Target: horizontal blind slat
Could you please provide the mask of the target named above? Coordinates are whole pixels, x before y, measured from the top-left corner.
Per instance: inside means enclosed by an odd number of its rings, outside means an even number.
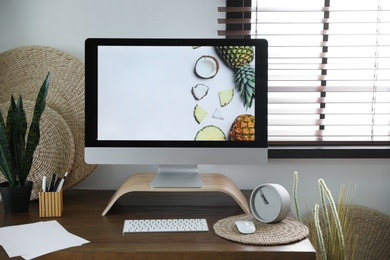
[[[301,86],[293,86],[295,87],[287,86],[268,86],[269,92],[285,92],[289,93],[294,92],[349,92],[373,92],[373,86],[336,86],[332,87],[328,86],[318,86],[314,85],[309,87]],[[384,86],[386,87],[379,88],[375,91],[380,92],[389,92],[390,90],[390,86]]]
[[[377,12],[379,8],[375,7],[364,8],[357,5],[350,5],[347,7],[338,7],[340,8],[332,7],[316,7],[318,8],[313,7],[309,8],[301,7],[287,7],[289,8],[283,7],[218,7],[218,12],[260,12],[258,13],[265,12]],[[380,10],[383,11],[390,11],[389,7],[385,7]],[[295,3],[290,3],[296,5],[297,1],[293,2]]]

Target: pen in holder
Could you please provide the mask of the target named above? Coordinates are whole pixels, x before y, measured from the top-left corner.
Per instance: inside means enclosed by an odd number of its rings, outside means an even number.
[[[42,217],[61,217],[63,210],[63,192],[61,188],[60,191],[56,192],[39,192],[39,216]]]

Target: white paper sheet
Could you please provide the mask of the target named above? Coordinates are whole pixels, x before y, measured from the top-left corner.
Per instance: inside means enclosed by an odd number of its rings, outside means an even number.
[[[78,246],[90,242],[86,240],[70,233],[55,220],[47,221],[21,225],[11,226],[0,228],[0,243],[7,253],[9,257],[21,256],[25,259],[31,259],[52,252],[71,247]]]

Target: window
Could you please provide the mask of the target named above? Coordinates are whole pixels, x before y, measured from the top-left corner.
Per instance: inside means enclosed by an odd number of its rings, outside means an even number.
[[[226,18],[217,20],[226,25],[226,30],[217,32],[228,37],[266,38],[269,43],[269,121],[268,125],[270,152],[270,157],[365,157],[390,158],[390,1],[378,0],[294,0],[227,0],[227,6],[219,8],[220,12],[226,13]]]

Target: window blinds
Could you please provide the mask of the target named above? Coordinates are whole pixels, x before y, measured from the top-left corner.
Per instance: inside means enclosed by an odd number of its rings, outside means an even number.
[[[233,25],[239,29],[218,31],[218,34],[228,37],[266,38],[269,43],[269,116],[268,130],[270,144],[388,144],[390,140],[390,1],[386,0],[294,0],[265,0],[239,1],[231,1],[234,7],[219,7],[220,12],[226,13],[226,18],[218,19],[219,23]]]

